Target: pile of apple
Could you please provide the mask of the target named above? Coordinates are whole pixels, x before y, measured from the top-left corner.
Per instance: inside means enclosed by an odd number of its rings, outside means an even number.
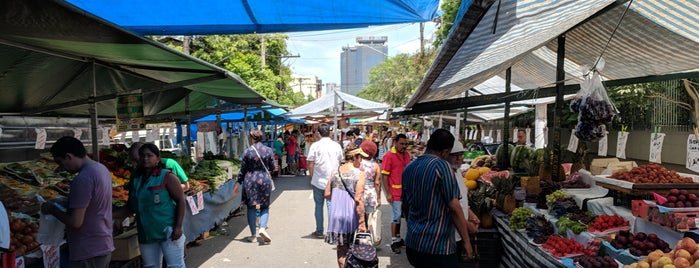
[[[661,239],[660,240],[656,234],[647,234],[643,232],[639,232],[634,235],[627,231],[620,231],[610,243],[615,249],[628,249],[631,254],[635,256],[645,256],[656,250],[660,250],[663,252],[670,252],[669,244]]]
[[[38,230],[38,225],[35,223],[33,223],[26,219],[20,219],[11,217],[9,221],[10,225],[11,239],[9,251],[15,251],[17,256],[22,256],[29,252],[36,250],[39,246],[38,242],[36,242],[36,237]]]
[[[687,190],[671,189],[665,197],[668,200],[660,205],[671,208],[699,207],[699,198],[694,194],[690,193],[689,194]]]
[[[670,252],[665,253],[660,250],[656,250],[652,252],[644,259],[638,262],[622,266],[625,268],[682,268],[699,267],[699,252],[697,244],[692,238],[682,238]]]
[[[588,245],[585,249],[584,254],[587,257],[594,257],[598,255],[599,249],[601,247],[602,241],[599,239],[591,239],[588,241]]]
[[[584,254],[584,249],[583,245],[582,245],[572,238],[567,239],[557,235],[550,235],[546,242],[542,244],[542,248],[546,250],[554,256],[558,258],[564,257],[570,255],[577,255]]]
[[[593,232],[603,232],[613,228],[624,227],[629,226],[629,222],[622,217],[617,215],[609,215],[603,214],[595,217],[593,222],[589,225],[588,231]]]

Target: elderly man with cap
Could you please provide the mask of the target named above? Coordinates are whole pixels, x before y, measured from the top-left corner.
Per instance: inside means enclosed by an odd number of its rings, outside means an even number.
[[[468,232],[472,234],[477,233],[480,222],[478,218],[473,211],[469,208],[468,199],[468,190],[463,179],[461,167],[463,163],[464,158],[463,154],[465,150],[461,142],[455,140],[448,159],[450,166],[455,173],[455,177],[457,181],[461,195],[459,200],[467,223]],[[456,239],[460,240],[461,238],[457,231],[455,233]],[[457,242],[457,246],[463,243]],[[461,253],[462,257],[464,252],[463,250]]]

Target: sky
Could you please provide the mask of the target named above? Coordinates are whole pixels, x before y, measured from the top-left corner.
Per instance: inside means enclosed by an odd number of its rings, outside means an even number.
[[[342,47],[355,46],[357,36],[388,36],[388,56],[394,56],[401,53],[408,53],[412,54],[418,51],[420,46],[420,38],[419,23],[410,23],[381,26],[377,26],[352,29],[325,31],[302,32],[288,33],[287,49],[291,55],[299,55],[299,58],[286,58],[283,63],[290,67],[295,75],[315,75],[325,83],[335,83],[339,85],[341,80],[340,59]],[[424,29],[424,37],[427,45],[431,45],[436,29],[436,23],[426,21]]]

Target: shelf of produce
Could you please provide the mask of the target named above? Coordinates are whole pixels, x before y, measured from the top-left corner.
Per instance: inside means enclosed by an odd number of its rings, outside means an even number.
[[[503,253],[502,263],[507,267],[567,267],[560,261],[552,256],[540,247],[533,245],[528,242],[529,239],[525,233],[510,230],[507,219],[502,217],[503,215],[497,215],[494,217],[497,229],[501,236],[502,241]]]

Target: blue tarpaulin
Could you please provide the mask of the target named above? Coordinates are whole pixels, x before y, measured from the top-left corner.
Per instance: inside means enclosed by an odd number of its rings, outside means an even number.
[[[325,30],[355,28],[377,25],[430,21],[437,17],[439,0],[355,0],[351,1],[337,0],[257,0],[253,1],[243,0],[214,0],[202,1],[180,0],[66,0],[70,3],[86,11],[141,35],[190,35],[264,33]]]

